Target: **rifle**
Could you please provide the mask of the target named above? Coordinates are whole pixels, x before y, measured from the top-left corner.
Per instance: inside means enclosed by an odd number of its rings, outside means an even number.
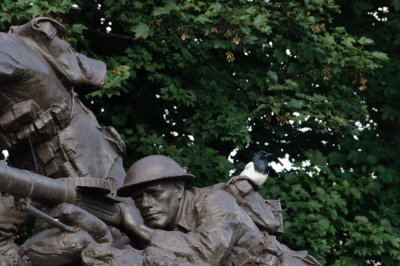
[[[16,203],[17,208],[27,213],[35,216],[65,231],[72,232],[77,231],[62,223],[56,219],[30,205],[32,200],[33,201],[52,207],[62,203],[68,203],[76,205],[89,212],[108,224],[115,225],[119,225],[121,221],[120,209],[116,203],[121,202],[115,198],[115,188],[113,180],[111,181],[85,177],[74,177],[54,179],[34,173],[30,171],[18,169],[0,163],[0,191],[10,194],[20,199]]]

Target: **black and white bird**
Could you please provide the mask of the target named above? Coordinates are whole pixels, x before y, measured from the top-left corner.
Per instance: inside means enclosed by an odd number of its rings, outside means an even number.
[[[251,179],[261,187],[262,185],[266,180],[268,176],[269,172],[268,157],[272,155],[272,154],[265,151],[260,151],[254,154],[252,162],[249,162],[241,173],[240,175],[249,177]]]

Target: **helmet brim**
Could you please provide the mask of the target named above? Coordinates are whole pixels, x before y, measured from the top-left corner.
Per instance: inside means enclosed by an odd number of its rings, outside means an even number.
[[[134,189],[140,185],[140,186],[158,181],[163,180],[178,180],[183,181],[187,184],[192,182],[195,178],[193,175],[189,174],[184,174],[186,175],[182,175],[176,176],[177,175],[169,176],[158,176],[147,178],[146,182],[134,182],[124,185],[120,188],[117,191],[117,195],[121,197],[130,197]]]

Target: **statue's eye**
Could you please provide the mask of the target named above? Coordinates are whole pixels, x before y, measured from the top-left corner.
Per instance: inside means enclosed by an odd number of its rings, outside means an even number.
[[[134,201],[138,203],[142,201],[143,196],[141,195],[137,195],[133,197]]]
[[[150,193],[151,197],[155,198],[159,198],[162,194],[162,192],[160,191],[152,191],[154,192]]]

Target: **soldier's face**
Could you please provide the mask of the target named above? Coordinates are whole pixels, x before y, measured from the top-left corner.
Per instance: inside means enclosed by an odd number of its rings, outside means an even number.
[[[177,183],[173,181],[160,181],[147,184],[137,188],[132,195],[132,197],[143,218],[146,225],[152,228],[156,229],[173,230],[176,224],[176,219],[180,206],[180,200],[182,196],[184,187],[183,184]]]

